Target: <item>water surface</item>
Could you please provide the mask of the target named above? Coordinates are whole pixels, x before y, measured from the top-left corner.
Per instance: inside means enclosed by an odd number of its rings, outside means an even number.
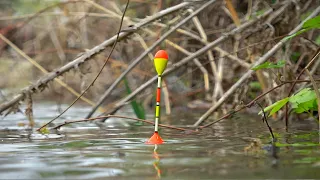
[[[160,133],[166,143],[158,146],[156,152],[154,146],[143,144],[152,134],[153,126],[130,126],[130,122],[117,119],[111,119],[106,123],[104,128],[98,128],[95,124],[89,123],[74,124],[62,128],[60,132],[43,135],[19,126],[22,122],[27,123],[24,114],[15,114],[0,120],[0,179],[132,179],[197,179],[232,178],[236,179],[279,178],[320,178],[320,166],[319,135],[317,129],[317,124],[311,121],[297,121],[293,122],[289,133],[284,131],[282,122],[269,121],[278,137],[278,144],[279,148],[278,159],[273,158],[267,150],[269,146],[270,138],[266,127],[257,116],[249,115],[237,115],[231,119],[225,120],[198,134],[191,134],[163,128]],[[177,112],[173,115],[163,118],[163,122],[177,125],[192,124],[201,115],[196,113]],[[47,121],[57,114],[56,107],[51,104],[41,104],[35,106],[35,119],[39,124]],[[88,112],[90,108],[74,107],[63,117],[67,120],[80,119]],[[258,151],[243,151],[256,139],[262,142],[262,147],[257,147]],[[129,116],[134,116],[129,109],[124,109],[120,113]]]

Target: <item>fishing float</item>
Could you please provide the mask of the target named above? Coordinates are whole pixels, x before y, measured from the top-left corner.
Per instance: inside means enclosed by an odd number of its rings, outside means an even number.
[[[159,122],[160,118],[160,107],[161,91],[162,79],[162,75],[167,65],[168,57],[168,56],[167,52],[163,50],[159,50],[155,55],[154,60],[154,66],[156,70],[158,76],[157,83],[156,98],[155,117],[155,128],[154,133],[151,137],[146,143],[147,144],[163,144],[164,141],[162,139],[159,134],[158,129]]]

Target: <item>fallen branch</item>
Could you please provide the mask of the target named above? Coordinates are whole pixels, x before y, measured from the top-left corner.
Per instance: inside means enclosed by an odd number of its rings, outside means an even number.
[[[35,93],[39,90],[41,91],[49,82],[62,75],[72,69],[79,66],[90,59],[93,56],[100,53],[102,51],[107,47],[111,45],[115,42],[117,35],[116,35],[89,50],[85,52],[81,55],[79,57],[58,69],[54,71],[49,73],[42,77],[35,83],[25,88],[11,100],[0,105],[0,114],[9,108],[25,98],[25,92]],[[185,2],[169,8],[168,8],[157,13],[152,16],[146,18],[139,23],[136,24],[133,29],[129,32],[121,32],[119,35],[119,41],[127,37],[140,28],[162,17],[172,13],[186,7],[186,6],[190,5],[190,2]]]
[[[85,122],[93,121],[95,120],[109,118],[111,117],[116,118],[128,119],[138,121],[143,122],[154,125],[155,123],[151,121],[147,120],[145,120],[137,118],[128,117],[124,116],[112,115],[109,115],[105,116],[101,116],[93,118],[84,119],[71,121],[65,121],[65,122],[54,127],[52,128],[54,129],[58,129],[62,127],[63,126],[74,123]],[[198,131],[193,130],[189,129],[181,128],[168,125],[160,124],[158,125],[161,127],[168,128],[182,131],[198,133]]]

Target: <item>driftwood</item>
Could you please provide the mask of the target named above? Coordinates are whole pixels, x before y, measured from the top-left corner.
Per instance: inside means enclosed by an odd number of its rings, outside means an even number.
[[[62,75],[70,70],[78,67],[82,64],[88,60],[93,56],[99,53],[109,46],[113,44],[116,39],[116,34],[114,36],[93,48],[80,55],[79,57],[60,68],[54,71],[49,73],[42,77],[35,83],[25,88],[11,100],[0,105],[0,114],[21,101],[26,97],[27,92],[32,94],[42,90],[46,87],[49,82]],[[146,18],[139,23],[138,23],[129,31],[119,33],[119,41],[127,37],[144,26],[162,17],[170,14],[188,6],[193,3],[188,2],[184,2],[177,5],[166,9],[161,11],[157,13],[152,16]]]

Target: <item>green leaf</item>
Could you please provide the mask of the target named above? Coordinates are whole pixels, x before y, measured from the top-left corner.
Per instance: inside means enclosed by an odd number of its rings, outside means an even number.
[[[249,83],[249,87],[253,89],[261,90],[261,85],[258,81],[254,81]]]
[[[299,58],[301,55],[301,53],[299,52],[293,52],[291,55],[291,59],[295,62],[297,62]]]
[[[145,119],[145,112],[142,104],[137,102],[136,100],[132,100],[130,103],[135,114],[137,118],[141,119]],[[128,80],[125,77],[123,80],[128,94],[130,94],[132,92],[130,87],[129,86]],[[136,125],[140,125],[144,124],[140,121],[139,121],[134,124]]]
[[[320,15],[318,16],[317,16],[308,20],[304,23],[302,27],[303,29],[316,28],[320,28]]]
[[[311,100],[316,98],[315,92],[309,88],[305,88],[303,89],[296,94],[290,97],[289,101],[293,104],[300,104]]]
[[[280,68],[284,66],[285,65],[285,61],[283,60],[278,61],[277,63],[267,62],[264,63],[256,66],[250,69],[257,71],[256,70],[262,69],[273,68]]]
[[[41,128],[40,131],[41,134],[49,134],[50,132],[48,128],[47,127],[46,125],[45,127]]]
[[[269,115],[267,116],[269,117],[278,111],[289,101],[289,97],[287,97],[283,99],[276,102],[269,106],[264,109],[265,112],[270,111]],[[262,111],[260,111],[259,114],[262,114]]]
[[[300,113],[306,112],[310,110],[313,110],[314,109],[314,105],[315,99],[299,104],[298,105],[296,108],[293,108],[295,112],[299,114]]]
[[[300,113],[307,112],[311,110],[317,110],[316,96],[315,91],[310,89],[311,88],[304,88],[296,94],[290,97],[289,102],[290,102],[292,107],[296,113]]]
[[[316,44],[319,45],[320,45],[320,35],[318,35],[315,41]]]
[[[318,16],[317,16],[308,20],[303,24],[302,29],[295,33],[291,35],[284,38],[284,40],[287,40],[292,38],[298,35],[308,31],[315,28],[320,28],[320,15]]]

